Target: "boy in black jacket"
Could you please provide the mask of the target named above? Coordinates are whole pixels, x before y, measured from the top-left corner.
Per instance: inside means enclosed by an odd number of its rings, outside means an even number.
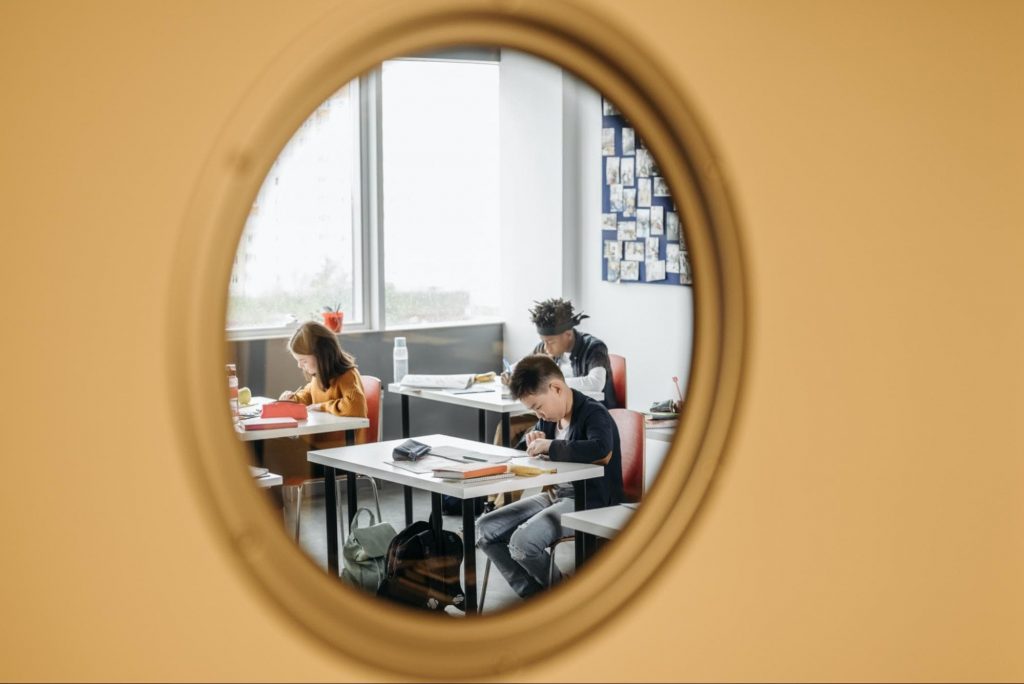
[[[552,460],[604,465],[604,477],[587,480],[587,509],[618,504],[622,499],[621,453],[618,431],[608,411],[602,404],[567,386],[562,372],[549,356],[533,354],[518,363],[510,381],[511,393],[540,418],[537,424],[523,436],[516,448],[525,449],[529,455]],[[548,546],[564,535],[560,520],[561,514],[575,509],[573,486],[569,484],[507,505],[483,516],[477,522],[477,544],[487,555],[517,593],[524,599],[547,587],[550,558]],[[556,566],[554,574],[555,581],[561,578]]]

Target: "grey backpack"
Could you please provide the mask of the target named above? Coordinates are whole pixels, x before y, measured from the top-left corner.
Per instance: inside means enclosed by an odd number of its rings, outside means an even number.
[[[385,575],[385,556],[390,542],[396,535],[394,528],[386,522],[377,523],[372,511],[367,508],[360,508],[352,520],[349,535],[344,544],[342,553],[344,565],[342,575],[343,579],[370,592],[376,592]],[[360,515],[365,511],[369,518],[369,525],[359,526]]]

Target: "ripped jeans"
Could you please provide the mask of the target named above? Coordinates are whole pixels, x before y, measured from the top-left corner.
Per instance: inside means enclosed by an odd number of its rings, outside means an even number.
[[[550,557],[549,546],[565,534],[560,522],[561,514],[574,511],[575,503],[572,498],[560,498],[553,493],[543,492],[507,505],[480,517],[476,525],[476,544],[500,571],[514,591],[522,598],[526,598],[546,588],[548,584]],[[561,576],[556,565],[553,575],[554,582],[558,582]]]

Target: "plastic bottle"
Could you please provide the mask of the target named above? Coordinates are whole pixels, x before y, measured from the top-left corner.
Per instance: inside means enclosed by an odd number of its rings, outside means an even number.
[[[402,380],[409,372],[408,355],[408,350],[405,337],[396,337],[394,342],[393,361],[394,383],[400,384]]]
[[[226,369],[228,380],[229,398],[229,402],[233,423],[238,423],[240,419],[238,391],[239,385],[235,364],[226,364]]]

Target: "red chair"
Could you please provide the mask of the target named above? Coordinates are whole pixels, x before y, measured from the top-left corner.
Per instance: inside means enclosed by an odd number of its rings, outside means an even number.
[[[370,425],[361,431],[362,443],[380,442],[382,426],[382,383],[378,377],[363,375],[361,378],[367,405],[367,417]],[[294,511],[294,518],[292,536],[297,543],[300,538],[301,505],[304,491],[307,486],[324,482],[322,478],[303,478],[287,478],[281,493],[285,502],[286,512],[291,507]],[[365,479],[370,483],[374,496],[378,521],[382,520],[378,487],[376,481],[372,478],[360,475],[356,479]],[[344,521],[344,515],[341,510],[341,496],[340,485],[346,476],[341,474],[336,480],[336,500],[338,507],[338,521]],[[345,526],[341,523],[341,541],[344,542]]]
[[[624,357],[616,354],[609,354],[611,365],[612,380],[616,402],[619,408],[625,408],[627,405],[627,386],[626,361]]]

